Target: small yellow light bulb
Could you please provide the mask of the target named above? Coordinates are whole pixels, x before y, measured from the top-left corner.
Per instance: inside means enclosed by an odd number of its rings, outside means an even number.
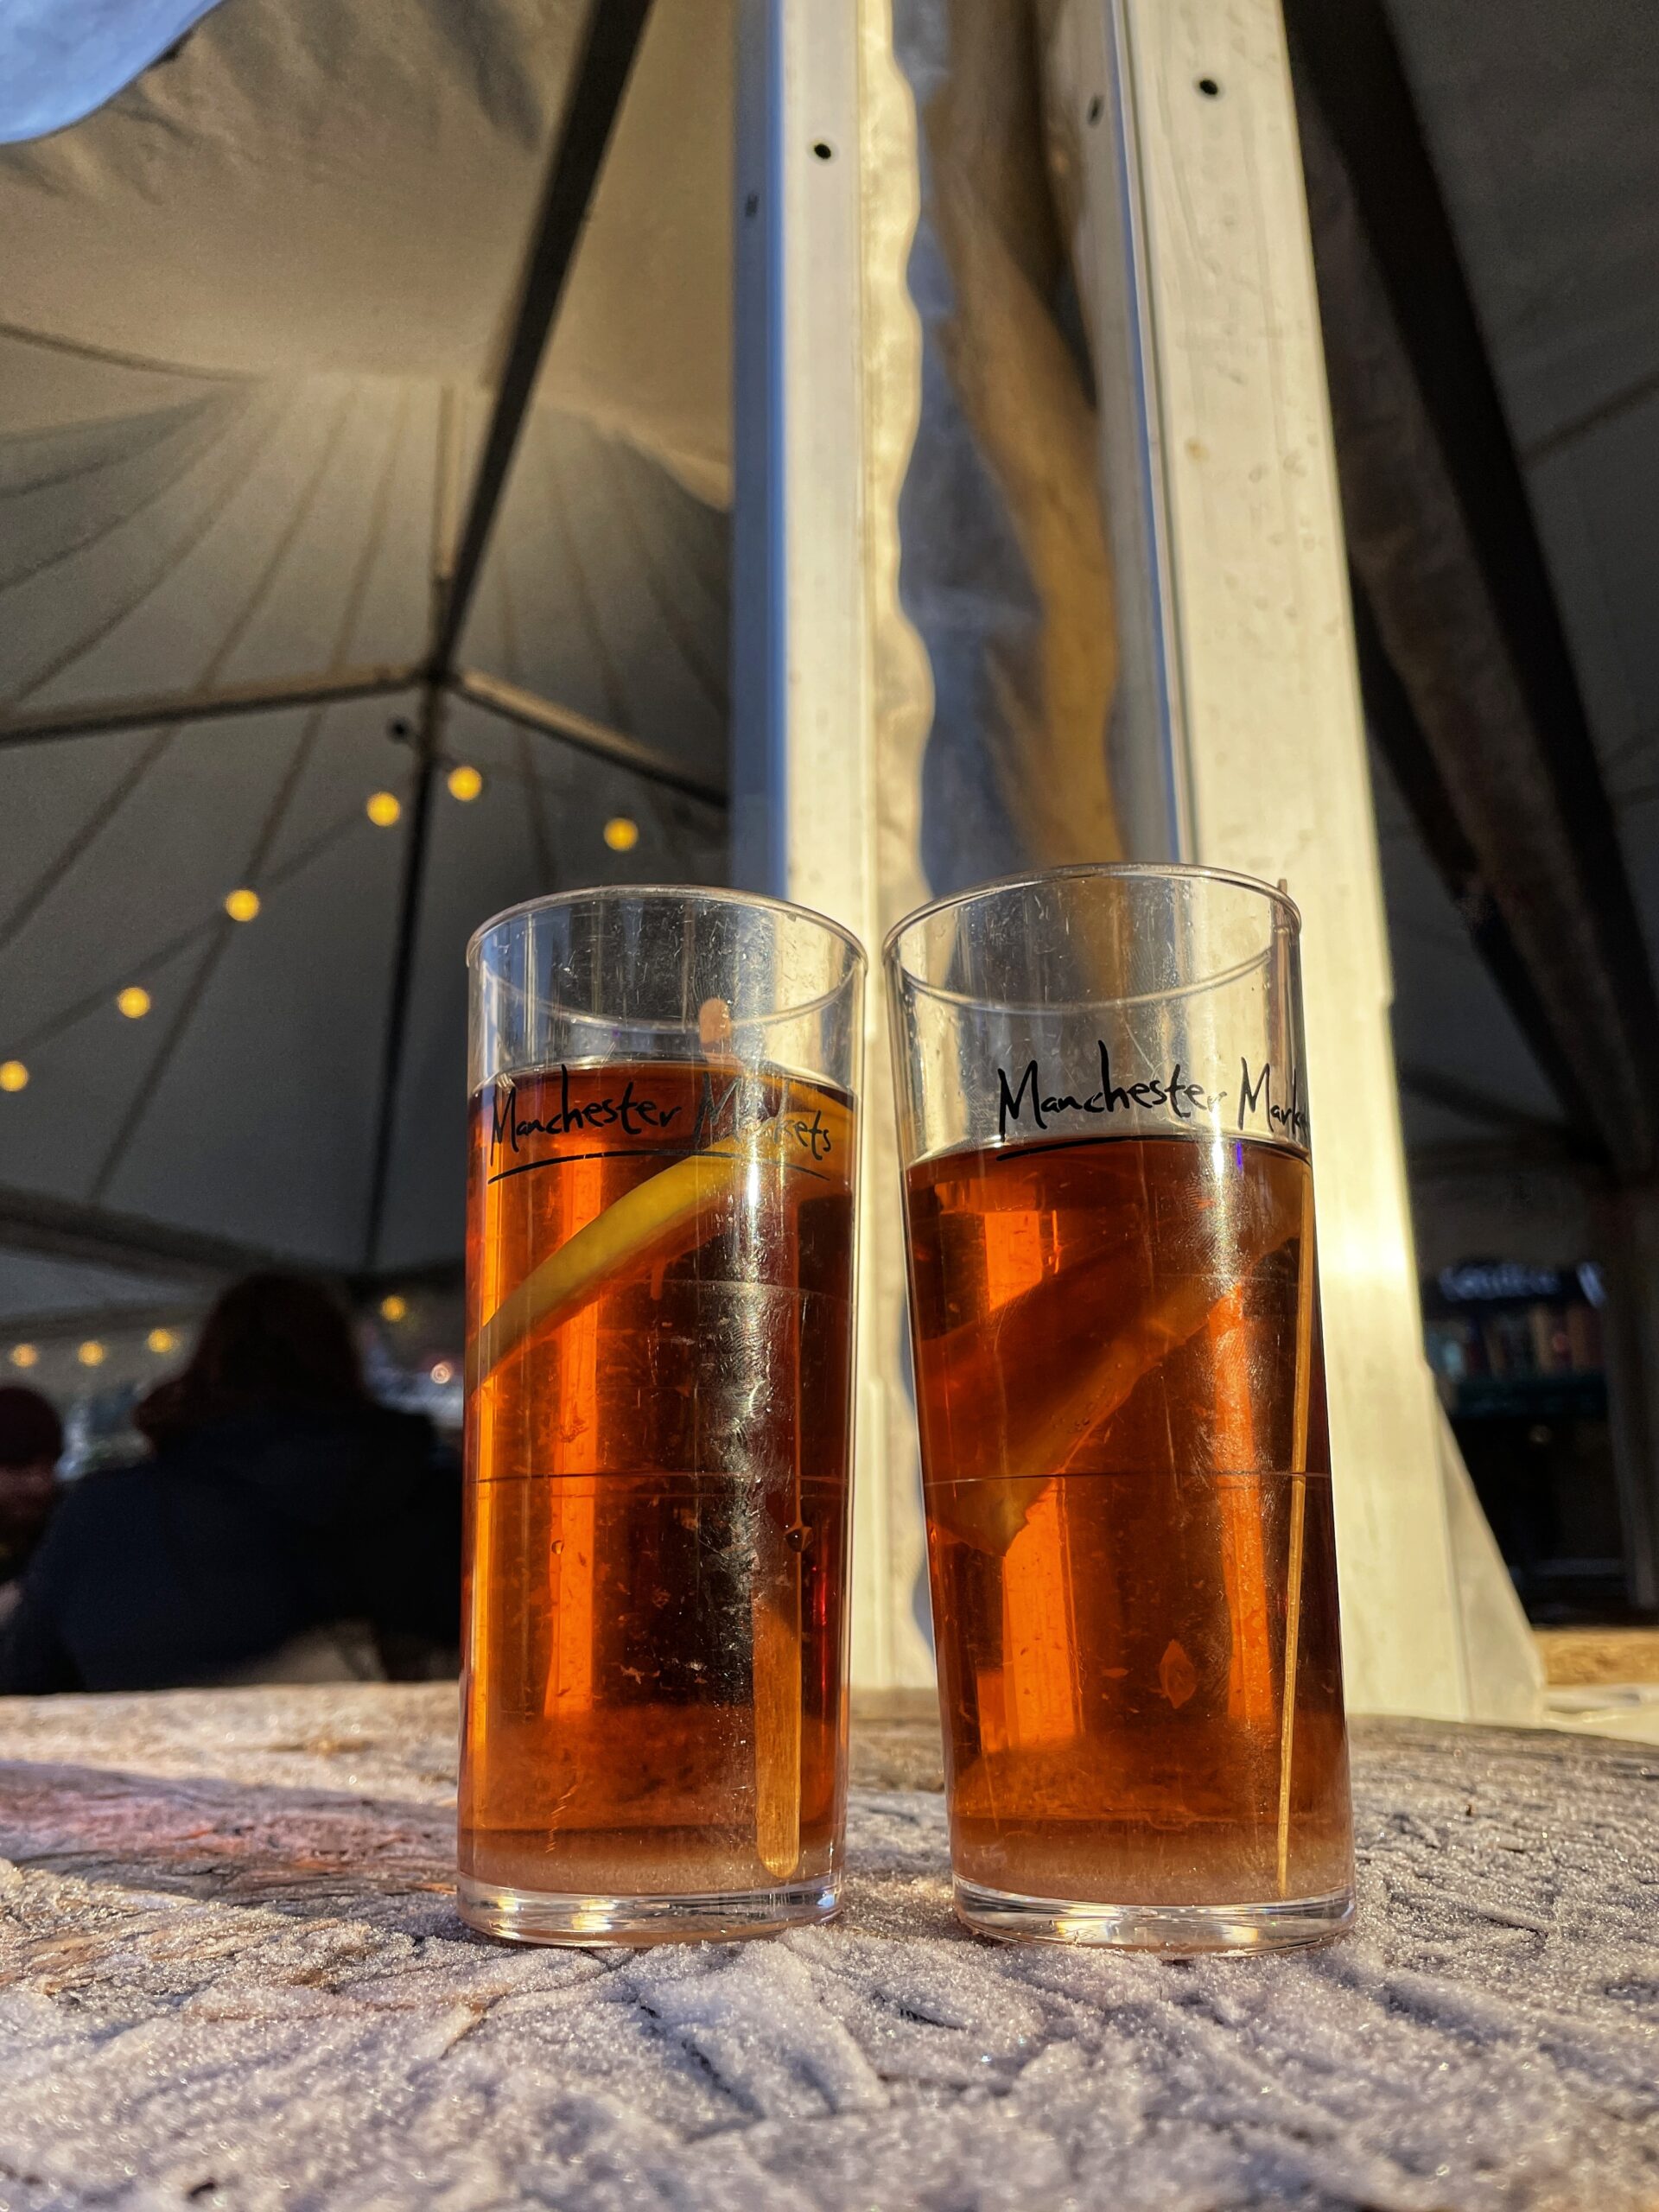
[[[156,1327],[149,1332],[146,1340],[149,1350],[156,1355],[167,1355],[176,1349],[178,1340],[175,1332],[165,1327]]]
[[[604,840],[609,849],[615,852],[625,853],[632,849],[639,841],[639,830],[637,823],[626,817],[615,817],[606,822],[603,831]]]
[[[77,1357],[81,1364],[89,1368],[96,1368],[103,1363],[106,1357],[105,1349],[102,1343],[95,1339],[84,1341],[79,1347]]]
[[[461,763],[452,769],[447,779],[448,791],[456,800],[466,803],[474,800],[481,794],[485,782],[480,772],[475,766]]]
[[[29,1071],[21,1060],[9,1059],[0,1064],[0,1091],[10,1093],[19,1092],[26,1087],[29,1079]]]
[[[372,793],[365,804],[365,811],[371,822],[378,827],[391,827],[399,820],[402,811],[401,803],[392,792],[382,790]]]
[[[10,1355],[10,1362],[15,1367],[23,1370],[32,1369],[38,1363],[39,1353],[36,1346],[29,1343],[20,1343],[13,1346]]]
[[[229,893],[224,902],[225,912],[232,919],[240,923],[250,922],[257,916],[261,909],[261,902],[257,893],[249,887],[239,887]]]
[[[408,1311],[407,1300],[401,1295],[394,1293],[385,1297],[380,1303],[379,1311],[384,1319],[391,1323],[399,1322],[406,1317]]]
[[[120,1014],[131,1020],[142,1019],[150,1009],[152,1002],[149,993],[141,987],[131,986],[123,988],[118,995],[116,1003]]]

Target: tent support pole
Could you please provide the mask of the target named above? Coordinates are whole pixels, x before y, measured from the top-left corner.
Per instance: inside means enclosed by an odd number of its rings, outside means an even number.
[[[365,1271],[375,1268],[383,1236],[444,702],[457,680],[454,658],[474,601],[494,522],[602,164],[651,8],[651,0],[591,0],[583,48],[570,83],[515,305],[490,421],[453,552],[442,543],[435,548],[433,625],[423,681],[416,772],[400,900],[365,1243]]]
[[[400,894],[397,931],[394,949],[364,1250],[365,1272],[376,1266],[383,1232],[408,1019],[445,692],[438,686],[429,683],[423,693],[417,745],[417,759]]]
[[[915,107],[895,56],[890,0],[798,6],[795,0],[740,0],[734,183],[735,242],[732,854],[736,884],[799,900],[847,924],[868,947],[925,893],[912,836],[925,725],[916,708],[929,679],[899,601],[897,514],[912,402],[903,379],[921,363],[903,271],[914,226]],[[879,963],[867,993],[858,1254],[856,1459],[850,1666],[861,1688],[919,1688],[932,1681],[932,1657],[917,1605],[925,1573],[925,1535],[905,1341],[904,1236],[890,1198],[899,1178]]]
[[[538,219],[523,271],[492,412],[435,628],[429,667],[432,681],[448,683],[481,572],[484,556],[612,132],[650,12],[651,0],[592,0],[582,53],[573,76],[545,184]]]

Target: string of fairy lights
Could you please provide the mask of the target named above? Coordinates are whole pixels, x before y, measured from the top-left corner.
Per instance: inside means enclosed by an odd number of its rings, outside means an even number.
[[[245,885],[233,887],[222,899],[223,912],[233,922],[245,925],[257,919],[264,904],[258,890]],[[373,826],[387,830],[397,824],[404,812],[403,802],[391,791],[382,789],[372,792],[365,802],[365,813]],[[445,781],[451,796],[464,804],[478,799],[486,787],[482,772],[471,764],[459,763],[451,769]],[[120,1014],[130,1020],[143,1020],[153,1008],[151,992],[137,983],[128,983],[113,992],[113,1004]],[[602,833],[606,846],[614,853],[624,854],[634,849],[639,838],[639,824],[629,817],[615,816],[605,822]],[[12,1056],[0,1062],[0,1093],[16,1095],[26,1089],[31,1079],[31,1070],[22,1058]]]
[[[171,1327],[156,1326],[148,1331],[145,1338],[145,1348],[158,1358],[168,1358],[180,1349],[181,1338]],[[102,1340],[92,1337],[78,1344],[75,1356],[79,1364],[91,1371],[103,1366],[108,1356],[108,1348]],[[41,1348],[31,1342],[19,1342],[11,1347],[9,1356],[10,1366],[25,1372],[40,1365]]]
[[[143,1347],[157,1359],[168,1359],[181,1349],[182,1340],[179,1332],[171,1327],[157,1325],[146,1331]],[[88,1338],[75,1348],[75,1360],[79,1366],[92,1373],[104,1366],[110,1355],[110,1347],[99,1338]],[[39,1367],[42,1348],[30,1341],[21,1341],[12,1345],[7,1357],[12,1368],[26,1372]],[[410,1318],[409,1300],[400,1293],[390,1293],[379,1300],[378,1309],[382,1319],[395,1326]],[[429,1380],[442,1387],[454,1382],[457,1370],[453,1362],[439,1359],[429,1369]]]
[[[265,903],[257,887],[244,884],[231,888],[221,899],[223,912],[232,922],[244,925],[257,920]],[[445,779],[449,796],[461,804],[471,804],[483,795],[486,782],[481,770],[468,762],[452,765]],[[155,1001],[149,990],[136,982],[115,988],[111,996],[115,1011],[126,1020],[139,1021],[150,1014]],[[368,821],[378,829],[393,829],[402,818],[404,803],[391,790],[377,789],[367,796],[363,807]],[[620,855],[632,851],[640,839],[639,823],[630,817],[616,814],[604,823],[601,834],[607,849]],[[25,1090],[32,1080],[29,1064],[19,1055],[0,1059],[0,1094],[16,1096]],[[168,1358],[179,1350],[180,1339],[173,1329],[160,1325],[147,1332],[145,1348],[157,1358]],[[92,1372],[105,1363],[109,1349],[101,1339],[91,1337],[78,1345],[75,1357],[79,1366]],[[12,1368],[27,1372],[40,1364],[41,1346],[23,1340],[11,1345],[8,1357]],[[395,1325],[407,1317],[407,1300],[394,1292],[379,1301],[382,1318]],[[450,1380],[434,1369],[434,1380]]]

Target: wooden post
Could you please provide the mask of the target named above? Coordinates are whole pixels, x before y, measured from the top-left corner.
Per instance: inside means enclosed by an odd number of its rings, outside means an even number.
[[[1303,948],[1319,1243],[1351,1701],[1358,1708],[1455,1716],[1468,1711],[1468,1686],[1439,1452],[1437,1415],[1424,1356],[1388,1015],[1391,984],[1301,168],[1279,0],[1071,0],[1059,93],[1070,105],[1063,142],[1079,149],[1084,245],[1104,260],[1092,292],[1098,380],[1121,396],[1103,409],[1104,493],[1130,517],[1114,526],[1120,547],[1141,533],[1168,671],[1127,741],[1144,756],[1165,749],[1169,854],[1287,880],[1305,914]],[[1127,455],[1122,419],[1128,408],[1136,437]]]

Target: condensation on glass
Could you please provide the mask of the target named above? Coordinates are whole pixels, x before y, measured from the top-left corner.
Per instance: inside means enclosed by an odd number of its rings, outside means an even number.
[[[621,1942],[753,1934],[833,1913],[842,1874],[854,1230],[863,953],[844,931],[804,910],[722,892],[622,888],[542,900],[497,918],[471,944],[471,1126],[468,1198],[467,1583],[459,1845],[461,1910],[478,1928],[527,1941]]]
[[[1352,1916],[1352,1847],[1298,963],[1299,918],[1288,898],[1252,880],[1192,868],[1065,868],[945,900],[901,924],[887,947],[910,1264],[912,1325],[957,1912],[983,1933],[1177,1950],[1286,1947],[1338,1934]]]

